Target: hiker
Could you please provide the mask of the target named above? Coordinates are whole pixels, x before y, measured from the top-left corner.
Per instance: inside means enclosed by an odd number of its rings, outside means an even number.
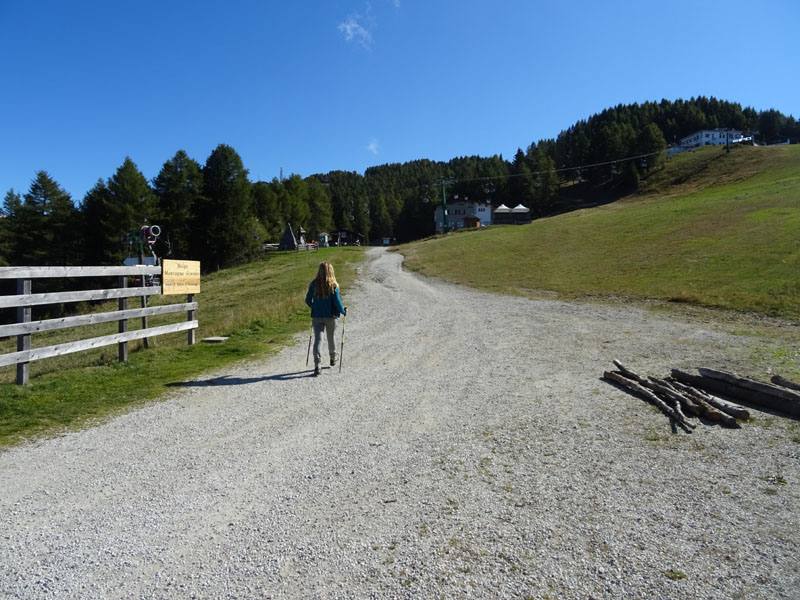
[[[346,310],[341,301],[339,293],[339,287],[335,277],[333,266],[328,262],[322,262],[319,266],[316,278],[310,283],[305,300],[306,304],[311,308],[312,325],[314,333],[314,345],[313,350],[315,367],[313,376],[318,376],[320,372],[322,333],[326,332],[331,367],[336,364],[337,356],[334,338],[336,321],[340,314],[346,314]]]

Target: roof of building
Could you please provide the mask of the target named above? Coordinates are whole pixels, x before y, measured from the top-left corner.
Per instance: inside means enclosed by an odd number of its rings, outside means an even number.
[[[530,211],[531,210],[521,204],[519,204],[512,209],[511,208],[511,212],[518,213],[526,213]]]
[[[496,213],[500,212],[501,213],[509,213],[513,210],[503,204],[502,203],[500,206],[496,208],[494,212]]]

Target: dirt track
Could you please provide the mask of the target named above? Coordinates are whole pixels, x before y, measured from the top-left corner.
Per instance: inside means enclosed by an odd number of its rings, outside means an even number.
[[[307,336],[265,362],[247,363],[184,386],[165,402],[152,404],[96,428],[0,453],[0,598],[258,598],[262,597],[487,598],[796,598],[800,587],[799,466],[796,422],[763,413],[737,431],[703,423],[692,435],[673,431],[663,414],[599,379],[614,357],[646,373],[666,375],[670,367],[740,368],[757,340],[718,333],[637,309],[498,296],[425,280],[401,271],[401,256],[375,249],[345,303],[351,308],[346,327],[343,370],[327,369],[315,379],[305,367]]]

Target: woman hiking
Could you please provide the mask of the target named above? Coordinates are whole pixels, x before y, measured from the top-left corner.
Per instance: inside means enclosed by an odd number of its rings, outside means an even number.
[[[347,310],[342,304],[339,293],[339,287],[335,277],[333,266],[328,262],[322,262],[319,266],[316,278],[310,283],[305,301],[311,309],[312,324],[314,333],[314,376],[318,376],[320,372],[322,333],[326,331],[331,366],[336,365],[337,357],[334,339],[336,320],[340,314],[346,314]]]

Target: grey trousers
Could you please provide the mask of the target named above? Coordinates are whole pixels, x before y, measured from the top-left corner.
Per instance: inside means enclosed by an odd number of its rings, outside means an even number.
[[[327,340],[330,359],[335,362],[337,356],[335,344],[335,338],[336,318],[312,318],[312,322],[314,334],[314,342],[313,351],[315,366],[321,362],[321,353],[322,335],[324,331],[327,335]]]

